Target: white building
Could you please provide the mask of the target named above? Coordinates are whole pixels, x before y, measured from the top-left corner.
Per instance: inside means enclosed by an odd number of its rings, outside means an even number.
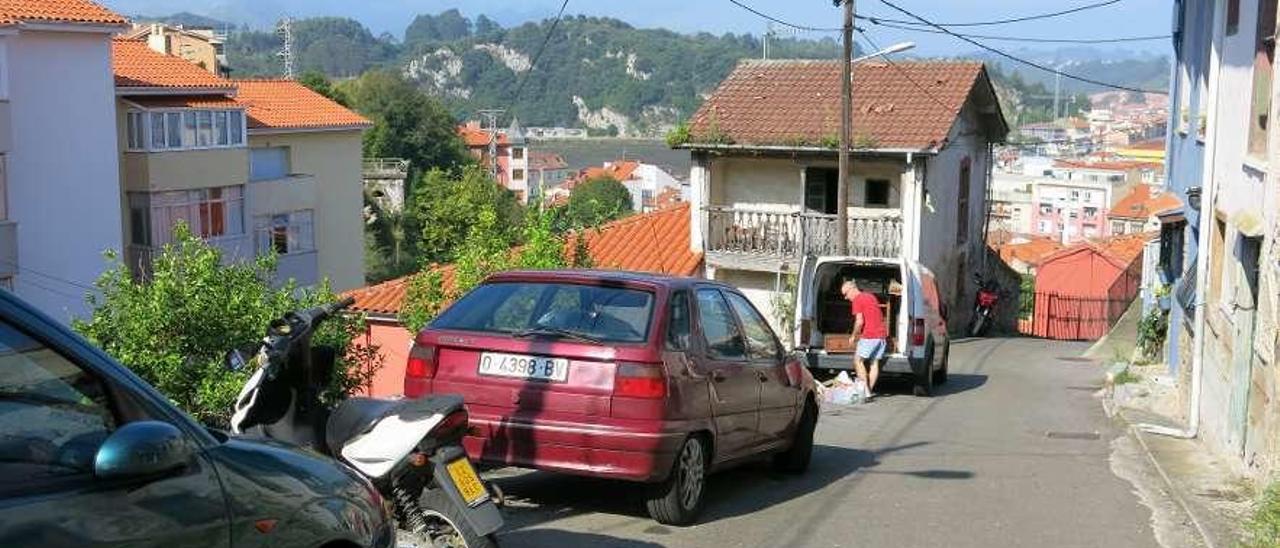
[[[63,322],[88,313],[84,295],[107,264],[102,254],[107,251],[121,252],[123,240],[119,161],[114,90],[111,60],[111,35],[128,27],[124,17],[84,0],[0,2],[0,286],[13,289],[17,295]]]

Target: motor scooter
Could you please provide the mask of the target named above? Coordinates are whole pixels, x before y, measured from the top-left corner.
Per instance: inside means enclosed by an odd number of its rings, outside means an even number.
[[[980,337],[985,336],[993,320],[994,310],[1000,299],[1001,293],[999,285],[993,280],[984,280],[981,274],[975,274],[975,279],[978,285],[975,309],[969,326],[969,335],[973,337]]]
[[[264,437],[309,448],[339,460],[369,480],[394,507],[399,530],[399,544],[437,547],[496,548],[495,534],[503,522],[491,490],[480,478],[460,444],[469,424],[461,396],[443,395],[420,399],[348,398],[330,407],[320,396],[333,375],[337,356],[333,348],[311,347],[312,335],[322,322],[354,303],[349,297],[341,302],[288,313],[270,324],[263,342],[254,349],[229,351],[227,365],[234,369],[255,368],[236,400],[231,429],[235,435]]]

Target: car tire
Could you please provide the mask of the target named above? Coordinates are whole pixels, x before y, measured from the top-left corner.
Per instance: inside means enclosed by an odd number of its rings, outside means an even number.
[[[459,542],[467,548],[497,548],[498,544],[494,535],[479,535],[466,520],[463,512],[442,489],[427,488],[423,490],[419,500],[419,508],[422,513],[422,520],[441,522],[454,531],[453,538],[447,546],[457,546]],[[430,546],[437,545],[437,539],[423,538],[421,534],[413,534]]]
[[[944,384],[948,381],[949,359],[950,342],[949,339],[944,347],[944,353],[941,367],[938,371],[934,373],[933,383],[935,386]]]
[[[926,346],[927,350],[923,360],[922,372],[917,373],[913,388],[913,394],[918,397],[931,397],[933,394],[933,386],[935,374],[933,366],[933,360],[934,350],[931,341]]]
[[[709,456],[706,443],[696,435],[686,439],[678,451],[670,474],[666,481],[651,486],[646,505],[650,516],[660,524],[677,526],[688,525],[694,522],[702,507],[705,496],[706,479]]]
[[[814,435],[818,418],[818,410],[816,405],[810,400],[806,402],[791,445],[788,450],[774,455],[773,460],[773,467],[775,471],[796,475],[803,474],[809,466],[812,455],[814,440]]]

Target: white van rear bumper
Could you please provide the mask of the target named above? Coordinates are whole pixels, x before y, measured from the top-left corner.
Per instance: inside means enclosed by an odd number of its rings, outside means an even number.
[[[805,354],[809,368],[819,370],[841,370],[850,371],[854,370],[853,359],[855,355],[848,353],[830,354],[823,350],[807,350]],[[911,358],[904,354],[896,353],[887,355],[881,363],[881,371],[885,373],[910,375],[914,374]]]

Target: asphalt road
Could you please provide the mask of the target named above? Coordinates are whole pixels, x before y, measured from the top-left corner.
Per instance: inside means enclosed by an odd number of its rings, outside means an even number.
[[[1018,546],[1155,547],[1150,511],[1140,503],[1131,484],[1113,475],[1109,462],[1112,440],[1123,435],[1106,417],[1092,394],[1101,383],[1102,371],[1095,365],[1070,359],[1083,354],[1085,345],[1022,339],[958,341],[952,348],[951,380],[935,398],[913,398],[906,384],[886,384],[889,393],[866,405],[823,409],[811,469],[802,477],[773,476],[764,464],[728,471],[711,478],[701,524],[685,528],[663,527],[647,518],[638,490],[630,484],[509,470],[495,472],[495,479],[513,502],[504,512],[508,525],[499,540],[505,548],[539,546],[686,547],[779,546],[932,546],[965,547]]]

